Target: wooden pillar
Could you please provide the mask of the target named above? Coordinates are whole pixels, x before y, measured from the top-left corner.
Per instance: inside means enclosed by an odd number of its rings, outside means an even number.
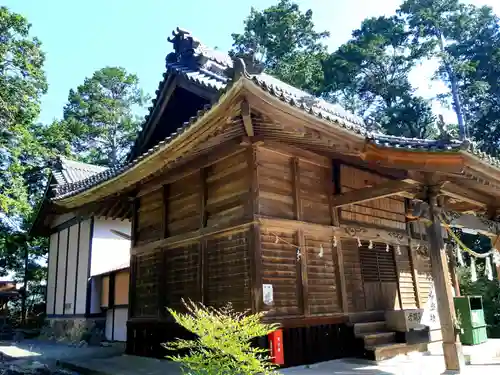
[[[198,251],[198,270],[199,302],[206,303],[208,285],[207,280],[208,280],[207,267],[206,239],[202,237],[199,242]],[[208,196],[207,175],[207,170],[203,167],[200,171],[200,185],[201,189],[199,207],[200,205],[200,220],[199,227],[200,233],[207,225],[207,221],[208,217],[206,208]]]
[[[443,341],[443,350],[445,361],[446,370],[458,372],[465,368],[465,363],[461,344],[455,331],[455,313],[452,293],[448,285],[448,271],[446,254],[440,221],[437,215],[437,194],[440,191],[433,186],[428,186],[428,193],[429,212],[431,220],[431,224],[426,228],[430,246],[429,252],[432,269],[432,276],[435,288],[439,316]]]
[[[451,280],[455,294],[455,296],[460,296],[460,291],[459,280],[456,271],[456,262],[452,247],[449,245],[447,246],[448,252],[448,256],[449,260],[448,264]]]
[[[497,250],[495,251],[500,252],[500,234],[493,238],[491,239],[492,245],[492,249]],[[500,265],[497,265],[496,268],[497,279],[500,281]]]
[[[254,222],[251,227],[249,233],[249,252],[251,272],[251,283],[252,311],[255,313],[262,311],[263,308],[262,303],[262,261],[260,224]],[[256,144],[251,144],[247,150],[247,155],[249,187],[249,199],[248,214],[253,222],[260,211],[259,200],[259,180],[257,160],[257,155],[258,149]]]
[[[336,247],[333,251],[337,258],[333,261],[337,263],[337,283],[340,287],[340,294],[339,298],[342,308],[343,314],[348,314],[348,306],[347,285],[345,276],[344,259],[343,255],[342,242],[340,238],[336,238]],[[331,190],[329,202],[330,208],[330,213],[333,226],[338,227],[340,226],[340,209],[333,206],[332,201],[333,195],[341,194],[340,168],[340,163],[334,160],[331,164]]]

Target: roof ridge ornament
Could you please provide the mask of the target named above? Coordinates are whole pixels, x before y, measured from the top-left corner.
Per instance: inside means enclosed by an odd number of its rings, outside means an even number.
[[[249,78],[254,75],[258,75],[262,73],[266,66],[255,57],[256,53],[252,50],[247,51],[249,52],[243,53],[239,53],[231,56],[233,62],[233,66],[226,69],[226,74],[234,81],[238,80],[243,75]]]
[[[198,39],[194,38],[188,30],[177,27],[176,30],[172,31],[172,37],[168,37],[168,41],[173,44],[174,52],[169,53],[166,58],[166,63],[169,64],[178,62],[190,66],[196,67],[204,65],[207,62],[208,58],[203,55],[203,48],[201,43]]]

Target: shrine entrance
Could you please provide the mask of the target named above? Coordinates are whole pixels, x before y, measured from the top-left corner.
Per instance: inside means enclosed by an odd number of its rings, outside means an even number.
[[[362,246],[359,249],[361,271],[364,287],[366,306],[366,310],[371,311],[393,310],[399,308],[398,287],[398,281],[394,250],[393,246],[388,245],[381,243],[374,243],[362,242]]]

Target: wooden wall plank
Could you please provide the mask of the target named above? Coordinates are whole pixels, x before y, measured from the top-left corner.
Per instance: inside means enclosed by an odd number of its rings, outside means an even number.
[[[342,208],[340,217],[341,221],[356,222],[366,225],[371,225],[404,231],[406,231],[406,217],[405,202],[403,197],[389,197],[387,198],[377,199],[359,204],[347,206]],[[361,189],[371,185],[376,185],[388,181],[388,179],[377,174],[362,170],[346,165],[341,165],[340,170],[341,193]]]
[[[346,289],[347,303],[349,312],[356,312],[365,311],[366,306],[365,303],[365,295],[363,286],[363,282],[361,274],[361,268],[358,245],[356,239],[342,239],[341,244],[343,255],[344,269],[346,284]]]
[[[307,256],[307,295],[309,315],[314,316],[325,316],[343,312],[342,311],[339,295],[340,291],[337,285],[336,271],[337,265],[333,254],[334,250],[331,236],[305,234],[305,252]]]

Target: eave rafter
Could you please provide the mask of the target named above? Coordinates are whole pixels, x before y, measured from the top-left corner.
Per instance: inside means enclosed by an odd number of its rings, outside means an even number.
[[[487,219],[476,215],[465,213],[461,213],[453,211],[449,211],[443,208],[437,207],[434,209],[438,212],[439,216],[443,223],[451,227],[460,228],[465,228],[473,230],[483,235],[490,237],[497,237],[500,233],[500,223],[496,221]],[[419,201],[413,201],[411,209],[411,216],[426,221],[430,221],[431,219],[429,212],[429,207],[428,203]]]
[[[403,180],[392,180],[373,186],[371,186],[337,195],[332,198],[332,205],[337,208],[345,206],[388,197],[401,194],[410,195],[419,191],[419,187],[420,185],[413,180],[409,179],[405,179]]]
[[[241,114],[246,134],[249,138],[254,136],[254,129],[251,116],[251,111],[250,106],[247,100],[245,98],[241,103]]]

